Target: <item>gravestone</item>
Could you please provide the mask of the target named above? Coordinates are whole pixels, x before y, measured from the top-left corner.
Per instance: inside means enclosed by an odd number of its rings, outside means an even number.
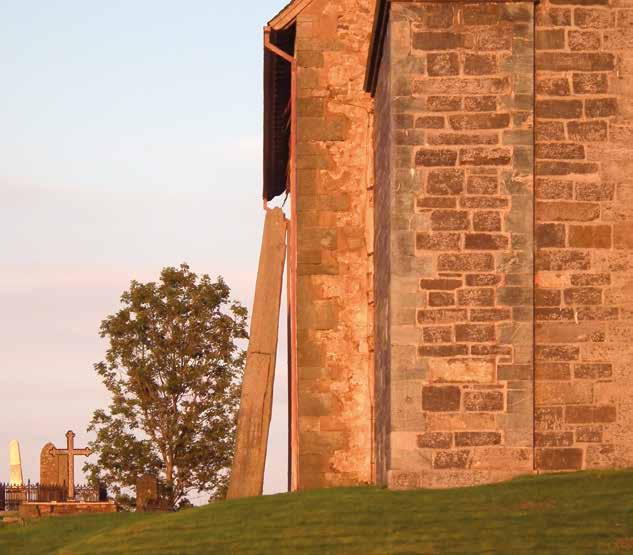
[[[63,485],[67,483],[68,456],[65,454],[61,454],[54,452],[55,447],[54,444],[49,442],[43,446],[40,455],[40,484],[45,485]]]
[[[158,484],[157,476],[147,475],[148,474],[138,477],[136,485],[136,512],[144,512],[155,509],[159,505]]]
[[[23,486],[23,477],[21,461],[20,447],[17,440],[12,440],[9,444],[9,455],[10,475],[9,484],[13,486]]]

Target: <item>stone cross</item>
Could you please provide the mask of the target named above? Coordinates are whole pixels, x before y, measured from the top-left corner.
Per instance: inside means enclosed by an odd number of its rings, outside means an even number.
[[[12,440],[9,444],[9,453],[10,475],[9,484],[15,486],[23,486],[23,478],[21,462],[20,446],[17,440]]]
[[[75,495],[74,484],[74,456],[88,456],[91,454],[91,450],[86,448],[75,448],[74,443],[75,433],[71,431],[66,432],[67,444],[67,448],[65,449],[52,448],[51,452],[56,455],[67,455],[68,466],[67,475],[68,499],[74,499]]]

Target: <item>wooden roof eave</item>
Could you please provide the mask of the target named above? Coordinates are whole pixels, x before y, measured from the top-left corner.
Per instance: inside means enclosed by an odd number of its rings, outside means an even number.
[[[293,24],[299,14],[315,0],[294,0],[277,14],[268,24],[273,30],[283,30]]]
[[[373,97],[376,89],[380,65],[383,51],[389,16],[389,12],[391,0],[377,0],[373,28],[368,56],[367,65],[364,88],[366,92],[370,92]]]

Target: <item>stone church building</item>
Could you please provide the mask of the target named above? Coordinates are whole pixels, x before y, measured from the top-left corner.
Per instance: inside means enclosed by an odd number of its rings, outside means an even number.
[[[633,0],[554,0],[532,1],[294,0],[269,22],[265,35],[265,201],[288,193],[291,210],[288,259],[290,386],[290,480],[292,489],[371,483],[397,488],[461,486],[498,481],[529,473],[633,466]]]

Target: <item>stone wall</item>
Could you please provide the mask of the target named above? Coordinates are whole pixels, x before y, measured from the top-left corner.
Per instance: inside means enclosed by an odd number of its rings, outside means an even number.
[[[537,54],[536,155],[537,159],[536,204],[538,254],[537,258],[536,325],[537,354],[536,375],[536,466],[543,471],[630,466],[633,462],[633,270],[633,68],[633,2],[627,0],[543,1],[537,6]]]
[[[115,502],[104,502],[92,503],[80,502],[46,503],[30,502],[28,503],[22,503],[19,507],[19,518],[26,520],[37,518],[43,518],[83,514],[106,513],[114,513],[119,510]]]
[[[390,59],[392,123],[395,141],[391,191],[390,375],[391,419],[389,483],[392,487],[439,487],[494,481],[532,470],[533,355],[533,241],[533,7],[531,3],[485,4],[394,2],[391,8],[389,38],[385,46]]]
[[[298,238],[299,488],[376,482],[394,487],[443,487],[494,481],[529,472],[631,466],[633,459],[633,117],[633,0],[547,0],[534,7],[533,2],[437,2],[393,1],[374,103],[361,91],[374,2],[315,0],[297,19],[298,95]]]
[[[298,135],[297,140],[298,248],[297,305],[299,393],[298,484],[299,489],[373,482],[373,301],[372,270],[373,266],[372,181],[372,99],[362,89],[374,9],[373,0],[316,0],[297,17],[296,52],[298,63]]]

